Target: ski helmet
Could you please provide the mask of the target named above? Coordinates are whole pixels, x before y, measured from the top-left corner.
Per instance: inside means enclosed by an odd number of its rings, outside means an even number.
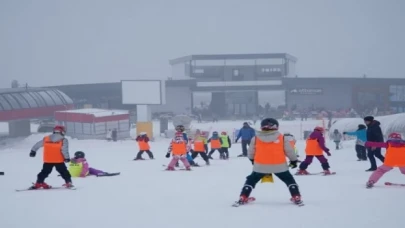
[[[278,130],[279,124],[279,123],[276,119],[272,118],[266,118],[261,121],[261,130],[265,131],[274,130]]]
[[[85,158],[85,153],[81,151],[78,151],[74,153],[74,158],[77,159],[81,158]]]
[[[227,132],[223,131],[222,130],[221,135],[227,135]]]
[[[184,132],[185,131],[185,127],[182,125],[177,125],[175,128],[176,131],[180,132]]]
[[[366,125],[362,124],[359,124],[358,127],[358,129],[366,129]]]
[[[53,129],[53,133],[60,133],[61,135],[65,135],[65,127],[61,125],[56,125]]]
[[[215,131],[214,130],[213,135],[218,135],[218,133],[219,132]]]
[[[389,140],[402,140],[401,134],[394,132],[395,133],[390,133],[388,137]]]
[[[320,127],[318,126],[314,128],[314,131],[319,131],[323,133],[325,130],[323,127]]]

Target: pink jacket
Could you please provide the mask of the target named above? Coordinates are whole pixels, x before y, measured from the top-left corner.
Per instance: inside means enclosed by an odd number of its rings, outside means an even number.
[[[83,164],[82,165],[82,171],[80,175],[80,177],[86,177],[88,175],[89,171],[89,165],[86,159],[84,158],[80,158],[78,159],[72,159],[72,162],[79,163]]]
[[[403,140],[389,140],[386,142],[374,142],[368,141],[365,143],[365,147],[369,147],[384,148],[388,148],[388,145],[390,145],[394,147],[398,147],[405,146],[405,141]]]

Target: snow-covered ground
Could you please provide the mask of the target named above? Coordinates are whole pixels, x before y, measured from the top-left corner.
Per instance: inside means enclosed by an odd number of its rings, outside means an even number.
[[[162,164],[167,164],[169,160],[164,157],[167,150],[168,139],[158,139],[150,144],[157,160],[132,161],[137,151],[137,147],[135,141],[109,142],[94,140],[82,141],[70,140],[70,149],[72,154],[78,150],[85,151],[91,167],[111,172],[120,171],[122,175],[113,177],[74,179],[74,184],[79,188],[75,191],[62,190],[29,192],[17,192],[13,190],[29,186],[35,179],[42,166],[41,152],[34,158],[30,158],[28,154],[33,144],[44,136],[39,133],[0,150],[0,171],[5,171],[6,175],[0,177],[0,228],[24,228],[29,227],[56,228],[107,228],[111,227],[122,228],[210,228],[239,227],[328,228],[357,227],[378,228],[386,227],[395,228],[405,227],[405,222],[401,217],[405,208],[405,188],[387,187],[383,185],[384,181],[405,182],[404,176],[397,170],[388,173],[374,189],[368,190],[364,186],[370,173],[363,171],[369,167],[368,162],[356,162],[353,141],[345,141],[343,150],[333,151],[329,160],[333,171],[338,173],[333,176],[302,176],[296,177],[305,203],[305,207],[296,207],[289,202],[290,197],[286,186],[276,178],[273,184],[258,184],[252,195],[258,199],[252,204],[236,208],[230,206],[237,199],[246,176],[251,172],[251,163],[245,158],[235,158],[241,151],[240,144],[235,145],[230,149],[232,158],[228,161],[214,160],[211,166],[194,168],[192,172],[163,172]],[[194,128],[230,131],[241,126],[241,122],[229,122],[193,124]],[[301,132],[300,122],[281,122],[281,130],[297,134]],[[55,172],[46,180],[49,184],[58,186],[64,182]],[[308,130],[319,124],[319,120],[304,123],[303,130]],[[317,160],[308,169],[313,172],[322,171]],[[297,145],[302,155],[304,141],[300,140]],[[333,148],[332,142],[328,142],[329,147]],[[198,163],[204,163],[198,158]]]

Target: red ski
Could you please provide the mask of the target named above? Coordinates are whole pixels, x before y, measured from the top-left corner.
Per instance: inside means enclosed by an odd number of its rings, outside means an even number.
[[[34,189],[30,188],[22,189],[18,189],[14,190],[17,192],[30,191],[40,191],[55,190],[75,190],[78,188],[74,187],[70,188],[64,187],[51,187],[53,188],[46,189],[42,188]]]
[[[398,183],[386,182],[385,181],[385,185],[388,186],[394,186],[401,187],[405,187],[405,184]]]
[[[257,199],[254,197],[248,197],[247,201],[242,203],[240,201],[236,201],[233,205],[232,203],[232,207],[239,207],[239,206],[248,204],[255,201]]]

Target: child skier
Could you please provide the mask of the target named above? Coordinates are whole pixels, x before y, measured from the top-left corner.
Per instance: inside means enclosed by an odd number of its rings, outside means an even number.
[[[199,155],[201,156],[206,163],[206,165],[210,165],[209,159],[207,155],[208,148],[207,143],[207,139],[201,135],[200,129],[196,131],[195,139],[193,140],[192,141],[193,148],[191,151],[191,155],[192,159],[194,159]]]
[[[141,132],[139,136],[137,136],[136,140],[138,144],[139,150],[139,151],[135,159],[133,160],[146,160],[142,158],[142,154],[145,152],[147,153],[150,159],[154,159],[153,153],[150,151],[150,147],[149,143],[150,139],[149,138],[145,132]]]
[[[339,150],[340,144],[342,140],[343,136],[338,130],[339,129],[335,129],[332,135],[332,139],[336,145],[336,150]]]
[[[69,172],[72,177],[85,177],[90,175],[94,175],[99,177],[102,176],[113,176],[121,174],[119,173],[110,173],[99,170],[89,167],[89,165],[85,157],[85,153],[81,151],[77,151],[74,155],[74,158],[70,160],[69,167]]]
[[[191,146],[189,140],[189,139],[186,132],[185,131],[185,127],[182,125],[177,125],[175,129],[177,133],[181,133],[183,135],[183,139],[184,139],[187,145],[187,150],[186,157],[191,166],[198,167],[199,165],[195,162],[194,161],[191,156],[189,152],[190,152]],[[177,167],[179,167],[179,163],[178,162],[174,165]]]
[[[309,175],[310,173],[306,170],[308,167],[312,162],[314,157],[316,157],[319,161],[324,171],[323,170],[324,175],[328,175],[332,174],[329,170],[330,167],[328,161],[323,154],[324,151],[328,156],[331,156],[329,150],[325,145],[325,140],[323,135],[324,131],[325,130],[321,127],[316,127],[312,133],[311,133],[306,142],[306,146],[305,153],[306,151],[306,156],[305,160],[301,163],[299,167],[299,171],[295,174],[298,175]]]
[[[367,140],[367,130],[365,125],[363,124],[359,124],[357,130],[353,132],[343,132],[343,136],[344,135],[356,136],[357,137],[355,149],[357,154],[358,161],[367,161],[367,155],[366,150],[365,143]]]
[[[221,137],[220,135],[221,143],[221,152],[220,159],[229,159],[229,150],[231,147],[231,140],[229,136],[228,137],[227,132],[223,131],[222,133],[221,131]]]
[[[190,164],[187,159],[186,157],[187,151],[187,143],[183,136],[184,135],[180,132],[176,132],[175,135],[174,140],[173,138],[171,142],[168,151],[166,155],[166,159],[170,157],[170,153],[172,153],[172,159],[168,165],[167,169],[165,170],[173,171],[175,170],[175,166],[178,161],[181,160],[187,170],[191,170],[190,168]]]
[[[217,150],[220,154],[220,159],[222,155],[221,149],[222,141],[222,140],[219,136],[217,131],[214,131],[211,138],[208,141],[209,144],[210,142],[210,147],[211,149],[208,155],[209,159],[213,159],[212,156],[213,153]]]
[[[37,182],[29,189],[40,189],[38,188],[49,189],[53,187],[44,182],[51,172],[54,167],[65,181],[64,187],[69,188],[74,188],[71,178],[70,174],[64,162],[70,162],[70,158],[68,148],[68,141],[65,137],[65,130],[64,126],[55,126],[53,130],[53,134],[46,136],[40,141],[35,144],[32,148],[30,153],[30,157],[35,157],[36,153],[39,148],[43,147],[43,166],[41,172],[37,176]]]
[[[248,157],[251,161],[253,165],[253,171],[247,178],[240,195],[240,199],[233,205],[236,206],[242,205],[254,199],[253,197],[249,197],[256,184],[265,176],[274,174],[287,185],[291,195],[291,201],[297,205],[301,205],[303,204],[297,183],[289,171],[287,163],[286,156],[290,159],[290,168],[297,168],[297,158],[289,142],[285,140],[283,135],[278,131],[279,125],[278,121],[269,117],[261,122],[261,131],[257,132],[256,136],[252,138],[251,145],[248,151]]]
[[[405,175],[405,142],[399,133],[391,133],[388,137],[387,142],[372,142],[366,141],[365,146],[367,147],[386,148],[386,154],[385,159],[383,165],[379,166],[372,174],[369,179],[369,180],[366,184],[366,188],[372,188],[377,181],[387,172],[392,170],[394,167],[398,167],[400,169],[401,173]]]

